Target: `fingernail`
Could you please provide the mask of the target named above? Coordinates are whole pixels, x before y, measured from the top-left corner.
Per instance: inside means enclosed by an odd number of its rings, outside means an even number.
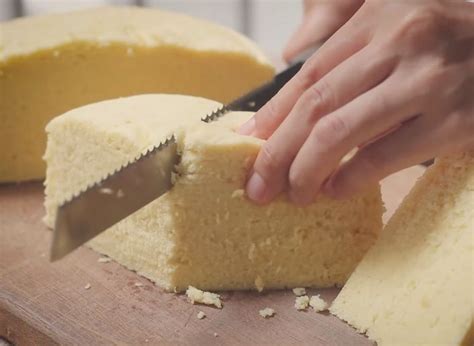
[[[244,135],[250,135],[254,132],[255,128],[255,118],[253,117],[246,122],[239,128],[238,133]]]
[[[263,202],[265,196],[266,188],[266,184],[263,178],[257,173],[253,173],[249,180],[248,180],[246,188],[247,194],[248,197],[252,200],[256,202]]]

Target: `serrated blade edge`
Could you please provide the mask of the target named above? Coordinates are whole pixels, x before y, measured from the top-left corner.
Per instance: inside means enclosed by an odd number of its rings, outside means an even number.
[[[172,186],[172,177],[175,167],[179,162],[176,139],[172,136],[158,146],[152,147],[131,161],[104,177],[100,182],[93,184],[75,195],[58,207],[50,256],[52,261],[60,259],[81,245],[154,200],[169,190]]]
[[[223,106],[214,111],[210,114],[209,114],[200,120],[207,123],[213,122],[224,115],[230,111],[227,106]]]

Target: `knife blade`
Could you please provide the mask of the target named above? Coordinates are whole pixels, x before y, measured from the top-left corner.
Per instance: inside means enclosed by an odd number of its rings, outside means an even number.
[[[50,261],[58,260],[89,240],[154,200],[170,189],[172,185],[172,178],[174,167],[180,162],[175,138],[171,137],[164,142],[143,154],[130,163],[111,174],[100,182],[95,184],[73,198],[59,206],[56,218],[50,255]]]
[[[180,162],[175,138],[171,137],[161,144],[152,148],[146,153],[137,158],[59,206],[57,212],[50,255],[50,260],[55,261],[63,257],[112,226],[162,195],[172,187],[172,177],[175,166]],[[300,60],[278,74],[273,79],[232,102],[224,106],[201,119],[205,122],[211,122],[231,111],[257,111],[279,91],[301,68],[308,52],[304,52]],[[97,214],[100,209],[100,217],[90,217]]]

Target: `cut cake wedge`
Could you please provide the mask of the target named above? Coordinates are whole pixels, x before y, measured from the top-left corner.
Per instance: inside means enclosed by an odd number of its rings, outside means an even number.
[[[57,206],[72,195],[107,174],[172,133],[176,136],[182,156],[174,187],[167,193],[92,240],[89,246],[159,284],[166,289],[181,291],[191,285],[204,290],[252,289],[298,287],[326,287],[343,284],[364,254],[376,239],[382,225],[381,217],[383,209],[378,185],[372,186],[370,190],[349,200],[337,201],[322,196],[313,204],[304,208],[293,206],[283,195],[269,205],[259,207],[246,198],[243,189],[248,172],[263,142],[256,138],[239,135],[232,130],[253,115],[247,112],[234,112],[213,123],[203,123],[199,119],[221,105],[216,102],[196,97],[173,95],[143,95],[98,103],[71,111],[51,121],[47,128],[48,144],[45,157],[47,164],[46,195],[47,225],[53,226]]]

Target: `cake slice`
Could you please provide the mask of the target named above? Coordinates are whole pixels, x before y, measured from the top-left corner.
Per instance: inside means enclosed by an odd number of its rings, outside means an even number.
[[[247,112],[237,112],[226,115],[221,120],[208,124],[199,119],[220,105],[216,102],[200,98],[174,95],[145,95],[102,102],[71,111],[51,121],[48,127],[46,196],[47,224],[53,226],[57,206],[66,199],[171,134],[175,134],[182,155],[174,187],[167,193],[91,241],[89,246],[154,281],[166,289],[181,291],[191,286],[206,290],[254,289],[296,287],[326,287],[343,284],[368,248],[372,245],[381,228],[382,204],[378,185],[372,186],[370,190],[349,200],[339,201],[321,197],[311,206],[300,208],[289,203],[283,195],[267,206],[257,206],[246,198],[243,188],[248,172],[262,144],[260,139],[239,135],[232,130],[253,115]]]
[[[440,158],[420,179],[388,223],[378,240],[366,255],[331,306],[330,311],[376,341],[380,345],[473,345],[474,258],[474,153],[465,153],[456,156]]]
[[[273,69],[266,58],[253,42],[233,31],[218,25],[184,15],[155,9],[132,7],[106,7],[63,14],[56,14],[22,18],[0,24],[0,153],[0,182],[44,178],[45,166],[41,159],[46,143],[44,127],[52,118],[74,108],[97,101],[132,95],[152,93],[178,93],[205,97],[223,102],[229,102],[267,80],[273,75]]]

